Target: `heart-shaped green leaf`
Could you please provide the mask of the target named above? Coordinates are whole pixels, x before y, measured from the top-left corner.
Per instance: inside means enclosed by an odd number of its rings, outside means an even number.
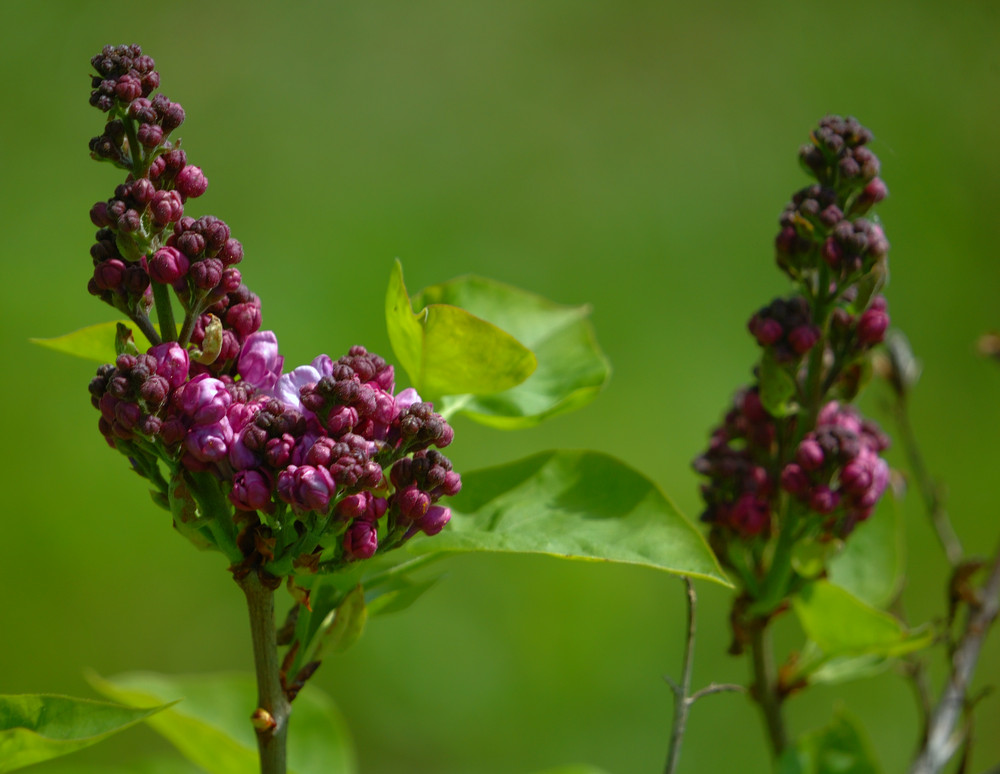
[[[117,326],[122,324],[132,328],[136,346],[141,352],[145,352],[151,345],[142,333],[130,323],[122,321],[113,321],[89,326],[64,335],[52,338],[31,338],[31,342],[50,349],[100,363],[114,363],[117,354],[115,349]]]
[[[183,699],[180,703],[151,719],[150,726],[172,743],[184,757],[211,774],[255,774],[259,769],[256,738],[249,719],[256,702],[255,682],[251,675],[230,673],[189,676],[168,676],[151,673],[128,673],[106,680],[93,675],[89,680],[99,692],[123,702],[144,702]],[[353,774],[356,770],[355,757],[344,720],[328,698],[312,686],[306,686],[295,699],[289,730],[289,774]]]
[[[62,696],[46,695],[16,695],[12,696],[0,696],[0,772],[9,772],[90,746],[162,711],[169,705],[161,705],[143,708]]]
[[[870,746],[856,720],[841,711],[829,726],[803,735],[782,755],[777,767],[778,774],[879,774],[880,770]]]
[[[532,352],[508,333],[463,309],[447,304],[433,303],[415,314],[403,280],[401,264],[397,261],[391,276],[386,298],[386,319],[389,339],[396,356],[416,389],[426,399],[437,399],[444,395],[493,393],[503,391],[525,380],[536,368],[536,360]]]
[[[899,591],[905,566],[903,523],[896,498],[885,497],[873,515],[866,521],[858,525],[848,538],[843,551],[829,561],[829,579],[832,583],[845,589],[859,599],[882,610],[889,605]]]
[[[538,362],[538,368],[521,384],[495,394],[471,396],[450,396],[441,403],[443,412],[459,411],[484,424],[505,429],[511,429],[535,425],[549,417],[579,408],[593,400],[610,377],[610,366],[597,344],[589,319],[590,309],[585,306],[563,306],[531,293],[491,280],[473,276],[467,276],[427,288],[414,296],[415,305],[448,304],[460,307],[501,328],[533,351]]]
[[[463,490],[449,502],[453,513],[450,527],[438,535],[406,544],[413,553],[424,554],[477,551],[543,554],[566,558],[636,564],[678,574],[704,578],[730,585],[702,536],[650,480],[618,460],[594,451],[547,451],[509,464],[463,474]]]

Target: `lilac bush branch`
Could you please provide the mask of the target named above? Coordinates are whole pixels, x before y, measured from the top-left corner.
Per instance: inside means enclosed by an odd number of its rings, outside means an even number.
[[[691,707],[704,696],[722,692],[743,692],[745,687],[738,685],[713,683],[692,694],[690,692],[696,636],[696,619],[697,597],[693,584],[686,575],[683,579],[685,585],[687,605],[687,635],[685,643],[680,684],[669,676],[664,676],[674,695],[674,716],[668,749],[665,774],[675,774],[679,763],[682,744]]]
[[[959,728],[959,722],[967,710],[967,698],[969,686],[979,658],[984,639],[1000,611],[1000,545],[990,565],[989,575],[981,588],[978,602],[970,608],[965,627],[953,653],[951,671],[943,693],[930,719],[927,735],[909,774],[936,774],[942,770],[962,745],[965,735],[963,729]]]

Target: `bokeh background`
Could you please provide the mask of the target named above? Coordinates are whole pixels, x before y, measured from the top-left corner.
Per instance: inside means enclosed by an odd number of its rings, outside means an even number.
[[[191,672],[251,668],[245,611],[220,556],[194,552],[99,436],[86,390],[93,366],[28,344],[28,337],[57,335],[114,316],[88,294],[91,204],[110,196],[119,173],[88,158],[87,143],[103,120],[87,103],[89,59],[104,43],[140,42],[159,64],[163,93],[185,106],[184,146],[211,182],[188,212],[222,216],[245,246],[244,278],[263,299],[265,325],[278,331],[289,365],[359,344],[389,354],[381,301],[393,258],[402,259],[411,291],[468,272],[487,275],[568,303],[591,303],[598,336],[616,372],[596,404],[530,431],[507,434],[458,421],[452,455],[459,470],[504,462],[546,447],[598,448],[619,456],[652,477],[693,518],[699,513],[696,478],[688,467],[756,357],[744,321],[789,286],[772,263],[777,214],[805,182],[795,155],[814,123],[827,112],[852,113],[873,129],[891,196],[879,209],[893,249],[889,310],[925,365],[912,413],[932,471],[948,484],[950,511],[969,550],[991,552],[1000,532],[997,486],[1000,369],[975,354],[977,336],[999,326],[1000,6],[990,1],[782,2],[465,2],[135,3],[123,6],[41,1],[6,3],[0,13],[0,218],[3,224],[0,330],[4,353],[0,599],[0,691],[91,695],[82,670]],[[400,772],[512,774],[579,761],[624,774],[662,770],[672,701],[661,676],[679,667],[684,617],[681,583],[651,571],[527,558],[469,556],[449,560],[447,577],[413,609],[372,622],[359,646],[322,667],[316,679],[349,717],[364,774]],[[891,672],[868,682],[812,691],[787,706],[794,732],[824,724],[841,702],[864,723],[887,772],[903,771],[915,742],[916,716],[907,684]],[[684,772],[768,771],[758,718],[746,697],[722,694],[697,706],[688,729]],[[945,565],[914,494],[903,502],[911,570],[904,600],[913,621],[941,613]],[[702,605],[695,682],[745,680],[745,664],[726,655],[728,591],[700,583]],[[38,767],[39,772],[132,763],[165,746],[148,730],[137,729],[70,759]],[[1000,760],[1000,697],[982,701],[974,772]],[[1000,683],[1000,636],[987,641],[976,686]],[[875,390],[864,406],[889,425]]]

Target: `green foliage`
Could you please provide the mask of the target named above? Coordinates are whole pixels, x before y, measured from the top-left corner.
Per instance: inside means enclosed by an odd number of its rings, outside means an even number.
[[[88,326],[61,336],[50,338],[31,338],[30,341],[43,347],[103,364],[114,362],[116,355],[116,341],[118,341],[118,326],[127,324],[113,321]],[[133,335],[139,338],[135,346],[144,353],[151,345],[141,332],[134,330]]]
[[[254,774],[259,768],[255,735],[248,718],[254,707],[256,690],[253,676],[233,673],[175,677],[149,673],[129,673],[105,680],[93,675],[90,681],[99,692],[123,702],[142,702],[184,699],[150,721],[150,726],[172,743],[183,756],[210,774]],[[313,687],[307,687],[296,697],[290,734],[289,757],[289,774],[352,774],[356,769],[355,757],[344,720],[328,698]]]
[[[879,774],[880,770],[868,743],[858,724],[852,717],[841,711],[827,727],[802,735],[782,756],[778,763],[777,774]]]
[[[933,641],[933,633],[927,629],[910,631],[896,618],[865,603],[845,590],[825,581],[816,581],[805,587],[793,600],[793,607],[807,636],[829,656],[875,654],[889,656],[898,656],[927,646]]]
[[[610,378],[610,366],[597,344],[589,319],[590,309],[586,306],[563,306],[531,293],[486,278],[467,276],[425,289],[412,297],[414,306],[449,304],[460,307],[506,331],[534,353],[539,366],[525,381],[509,389],[486,395],[450,395],[442,404],[443,412],[461,411],[477,421],[497,428],[510,429],[533,426],[552,416],[577,409],[593,400]]]
[[[62,696],[44,695],[18,695],[14,696],[0,696],[0,772],[9,772],[85,748],[138,723],[166,709],[168,704],[142,708]]]
[[[877,608],[883,609],[889,605],[897,594],[901,585],[905,566],[904,537],[903,524],[897,500],[891,496],[886,496],[870,519],[857,527],[846,542],[844,549],[829,562],[828,575],[830,582],[841,587],[862,601]]]
[[[536,368],[535,356],[508,333],[464,310],[447,304],[431,304],[415,314],[403,280],[401,264],[397,261],[390,279],[385,306],[388,333],[394,352],[416,388],[426,400],[444,395],[493,393],[505,390],[525,380]]]
[[[762,405],[773,417],[785,417],[795,413],[796,407],[790,402],[796,392],[796,385],[794,377],[788,370],[777,363],[771,350],[763,350],[759,372],[759,394]]]
[[[451,528],[430,539],[412,540],[408,550],[420,554],[478,551],[544,554],[565,558],[629,563],[729,584],[702,536],[649,479],[616,459],[597,452],[550,450],[513,463],[465,474],[462,491],[451,500],[452,514]]]

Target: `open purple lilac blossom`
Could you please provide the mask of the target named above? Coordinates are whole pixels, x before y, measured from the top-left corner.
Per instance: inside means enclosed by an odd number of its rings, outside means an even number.
[[[228,554],[237,575],[255,571],[272,587],[284,576],[334,569],[396,547],[418,533],[437,534],[450,519],[450,511],[438,501],[459,491],[462,481],[440,449],[452,442],[453,430],[412,388],[396,393],[393,367],[359,345],[337,360],[324,355],[285,374],[276,334],[262,329],[261,300],[247,288],[238,269],[244,250],[223,221],[210,215],[195,219],[183,213],[188,200],[202,195],[209,184],[201,168],[191,165],[173,134],[186,118],[182,107],[155,92],[161,82],[152,59],[133,46],[108,46],[94,58],[91,103],[109,115],[103,133],[90,142],[92,155],[124,169],[128,175],[109,200],[95,204],[90,215],[97,228],[90,292],[126,314],[154,345],[142,354],[127,340],[115,363],[102,366],[89,386],[94,406],[100,411],[99,428],[110,445],[129,457],[134,469],[155,483],[154,499],[174,511],[176,527],[197,542],[211,544]],[[172,317],[171,290],[184,314],[179,330]],[[157,312],[159,331],[150,319],[150,311]],[[225,498],[213,497],[205,488],[217,490]]]

